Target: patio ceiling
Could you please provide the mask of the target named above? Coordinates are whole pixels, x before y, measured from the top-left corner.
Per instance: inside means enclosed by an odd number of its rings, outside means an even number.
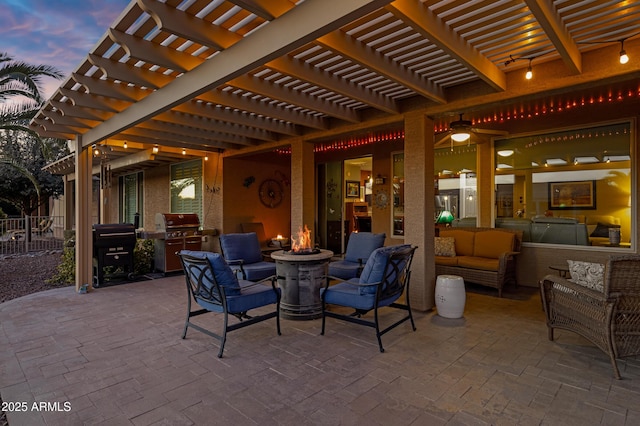
[[[32,121],[32,128],[43,136],[72,139],[81,134],[83,146],[94,144],[121,145],[125,141],[147,151],[155,145],[204,151],[273,149],[296,137],[315,140],[374,127],[400,125],[404,112],[420,111],[436,119],[441,127],[463,112],[466,119],[481,119],[473,114],[548,96],[615,86],[637,94],[640,61],[640,2],[628,1],[584,0],[395,0],[166,0],[133,0]],[[622,40],[632,59],[626,66],[617,62]],[[531,63],[535,74],[531,83],[524,80],[523,73]]]

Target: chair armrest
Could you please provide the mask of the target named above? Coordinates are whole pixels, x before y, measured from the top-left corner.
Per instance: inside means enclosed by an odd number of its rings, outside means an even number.
[[[329,275],[325,275],[324,277],[326,278],[325,288],[329,287],[330,282],[336,281],[338,282],[334,284],[344,283],[343,282],[354,286],[361,287],[377,286],[381,284],[382,282],[380,281],[372,283],[364,283],[354,282],[337,277]]]

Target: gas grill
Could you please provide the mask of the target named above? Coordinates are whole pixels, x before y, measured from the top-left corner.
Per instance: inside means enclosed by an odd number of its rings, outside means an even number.
[[[156,226],[156,234],[160,234],[159,238],[155,240],[155,269],[165,273],[179,271],[183,269],[179,258],[175,253],[183,249],[192,250],[201,250],[202,244],[202,232],[199,230],[200,222],[197,214],[158,213],[155,218]]]
[[[104,283],[105,274],[104,269],[106,267],[122,268],[129,279],[133,279],[134,265],[134,257],[133,253],[136,242],[136,236],[135,229],[133,224],[95,224],[93,227],[93,251],[94,287],[98,287]]]

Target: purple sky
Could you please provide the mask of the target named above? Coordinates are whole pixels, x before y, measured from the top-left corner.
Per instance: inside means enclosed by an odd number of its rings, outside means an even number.
[[[15,59],[24,61],[34,65],[50,65],[58,68],[67,76],[76,68],[129,3],[129,0],[0,0],[0,50],[7,53]],[[47,79],[43,88],[44,94],[47,99],[64,80]]]

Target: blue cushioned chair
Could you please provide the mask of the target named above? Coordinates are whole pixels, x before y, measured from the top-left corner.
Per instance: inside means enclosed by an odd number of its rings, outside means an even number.
[[[238,280],[236,276],[220,254],[211,252],[182,250],[178,253],[184,270],[188,293],[188,311],[182,338],[186,337],[188,326],[220,340],[220,348],[217,357],[222,358],[227,332],[241,328],[275,317],[277,332],[280,336],[279,308],[281,296],[280,289],[275,286],[275,275],[260,282]],[[223,333],[219,335],[202,327],[190,322],[190,318],[204,314],[209,312],[220,313],[224,314]],[[275,304],[275,309],[264,314],[252,317],[247,314],[248,310]],[[235,316],[240,322],[229,325],[229,315]],[[192,300],[203,309],[192,311]],[[264,285],[265,281],[270,281],[270,285]]]
[[[343,280],[359,277],[366,261],[374,250],[383,246],[386,237],[385,233],[374,234],[370,232],[359,232],[350,234],[344,259],[335,261],[329,263],[329,275],[337,277]]]
[[[322,306],[322,330],[320,334],[324,335],[326,316],[375,328],[380,352],[384,352],[381,336],[405,321],[410,320],[412,329],[416,330],[410,306],[409,297],[410,269],[413,256],[416,248],[409,245],[399,245],[379,248],[374,251],[367,261],[360,277],[341,282],[332,286],[328,285],[335,277],[327,277],[325,287],[320,290]],[[378,309],[384,307],[390,307],[408,311],[406,315],[384,329],[380,330]],[[329,304],[353,308],[355,312],[349,315],[327,310]],[[366,320],[361,317],[373,309],[373,320]],[[396,302],[406,290],[406,304]]]
[[[224,258],[231,268],[236,274],[240,274],[240,278],[251,281],[259,281],[276,273],[276,266],[274,262],[268,262],[264,260],[260,244],[256,232],[248,233],[233,233],[220,235],[220,244]]]

